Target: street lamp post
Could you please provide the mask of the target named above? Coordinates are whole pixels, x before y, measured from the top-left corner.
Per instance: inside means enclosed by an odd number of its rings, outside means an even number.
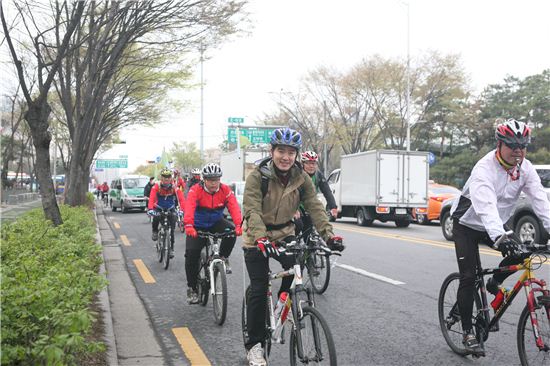
[[[204,92],[203,67],[203,63],[204,57],[203,59],[204,48],[202,42],[200,48],[200,80],[201,90],[200,99],[201,97],[200,103],[201,107],[200,108],[200,155],[201,161],[204,160],[204,117],[203,96]]]
[[[406,7],[407,13],[407,55],[406,78],[406,116],[405,114],[407,128],[406,133],[406,151],[410,151],[410,90],[410,4],[407,2],[399,1]]]

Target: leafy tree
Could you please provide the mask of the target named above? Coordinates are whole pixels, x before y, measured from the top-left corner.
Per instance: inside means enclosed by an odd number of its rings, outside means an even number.
[[[203,161],[201,160],[200,153],[195,143],[181,142],[183,143],[174,143],[169,153],[172,157],[175,167],[181,168],[182,172],[190,172],[194,168],[200,167],[203,165]]]

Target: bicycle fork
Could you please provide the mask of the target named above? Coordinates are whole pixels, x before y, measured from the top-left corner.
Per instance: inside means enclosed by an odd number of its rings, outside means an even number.
[[[222,272],[223,270],[225,274],[225,262],[220,258],[215,258],[210,261],[209,267],[210,287],[210,293],[213,297],[215,295],[214,276],[214,267],[217,263],[221,263],[222,267]]]
[[[537,316],[535,311],[538,307],[547,306],[547,304],[542,303],[537,306],[537,301],[535,298],[535,292],[540,292],[543,296],[548,294],[548,291],[546,287],[546,281],[533,278],[529,279],[524,282],[524,286],[527,298],[527,304],[530,315],[530,318],[533,329],[533,334],[535,338],[537,347],[542,351],[546,352],[550,351],[550,344],[544,344],[544,341],[540,334],[539,330],[539,326]],[[546,310],[547,320],[550,324],[550,313]],[[532,288],[532,282],[539,286],[538,288]],[[540,319],[541,321],[545,321],[545,319]]]

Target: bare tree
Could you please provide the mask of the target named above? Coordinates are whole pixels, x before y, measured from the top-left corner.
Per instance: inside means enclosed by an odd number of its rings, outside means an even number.
[[[57,72],[69,47],[71,38],[81,18],[84,8],[84,2],[79,0],[69,12],[67,1],[62,4],[56,3],[55,12],[55,18],[61,18],[63,12],[69,15],[66,21],[66,31],[64,35],[57,34],[61,41],[56,49],[50,49],[47,45],[46,38],[51,29],[50,27],[41,28],[35,18],[35,14],[31,11],[28,3],[15,3],[18,13],[22,20],[28,35],[30,43],[34,50],[34,60],[36,64],[36,78],[38,82],[38,89],[34,92],[28,88],[27,74],[33,73],[33,70],[25,69],[13,42],[4,13],[3,3],[0,1],[0,15],[4,32],[11,56],[16,67],[20,85],[27,104],[27,109],[25,117],[30,129],[34,146],[36,151],[36,174],[39,182],[43,206],[46,218],[52,221],[55,226],[63,223],[57,202],[51,176],[49,152],[51,137],[49,130],[49,117],[51,109],[48,103],[48,93]]]
[[[243,10],[244,2],[208,0],[191,2],[187,1],[164,0],[160,1],[110,2],[90,2],[81,25],[76,31],[71,52],[58,70],[58,77],[55,84],[64,113],[62,120],[68,130],[71,143],[66,202],[71,205],[84,203],[91,163],[99,148],[122,128],[130,125],[155,123],[166,106],[165,95],[170,88],[181,86],[190,75],[181,56],[198,47],[198,43],[215,44],[236,30],[233,17]],[[60,29],[67,23],[57,22],[55,28]]]

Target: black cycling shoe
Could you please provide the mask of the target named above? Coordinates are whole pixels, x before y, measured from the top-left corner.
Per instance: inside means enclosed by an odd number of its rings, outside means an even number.
[[[153,241],[157,241],[158,239],[158,232],[153,231],[152,235],[152,239]]]
[[[468,354],[472,355],[476,357],[480,357],[485,356],[485,352],[484,350],[479,343],[475,335],[472,331],[469,331],[464,333],[463,338],[463,344]]]

